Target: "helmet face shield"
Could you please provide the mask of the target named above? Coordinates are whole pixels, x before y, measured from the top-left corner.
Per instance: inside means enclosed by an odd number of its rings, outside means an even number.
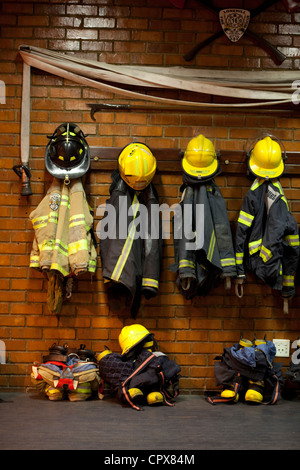
[[[85,152],[84,144],[76,140],[72,140],[68,141],[63,139],[56,139],[55,145],[51,145],[49,151],[51,160],[56,163],[57,166],[61,168],[65,168],[70,171],[75,164],[78,165],[82,162]]]
[[[45,163],[46,168],[52,176],[61,179],[72,179],[81,177],[88,171],[90,164],[90,154],[89,147],[85,139],[85,136],[79,127],[73,123],[64,123],[59,126],[49,138],[49,142],[46,148]]]
[[[151,151],[146,145],[139,143],[133,143],[126,146],[121,152],[118,159],[118,165],[121,177],[129,186],[135,190],[143,190],[151,183],[156,171],[156,160]]]
[[[273,139],[269,136],[267,136],[262,139],[258,140],[255,144],[252,150],[250,151],[249,162],[248,162],[250,171],[256,176],[262,178],[277,178],[283,174],[284,170],[284,158],[282,154],[282,150],[280,145],[277,140]]]

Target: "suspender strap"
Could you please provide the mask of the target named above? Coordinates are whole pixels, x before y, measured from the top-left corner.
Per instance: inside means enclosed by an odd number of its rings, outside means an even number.
[[[207,396],[206,399],[210,404],[214,405],[220,403],[233,403],[236,398],[239,392],[241,384],[240,375],[240,373],[238,373],[236,382],[235,380],[233,384],[233,386],[234,396],[230,397],[223,397],[219,396],[211,397]]]
[[[280,394],[280,383],[279,379],[276,374],[272,375],[276,382],[274,387],[272,396],[269,402],[262,402],[262,404],[267,405],[272,405],[276,404],[279,398]]]
[[[138,406],[133,403],[128,392],[128,389],[126,385],[129,381],[150,363],[155,357],[154,355],[151,355],[124,381],[122,385],[122,391],[127,402],[135,409],[140,411],[144,409]]]
[[[159,372],[159,376],[161,384],[160,391],[162,394],[164,399],[164,403],[169,406],[174,406],[166,397],[171,398],[170,394],[167,391],[165,387],[165,378],[163,373],[161,369]]]

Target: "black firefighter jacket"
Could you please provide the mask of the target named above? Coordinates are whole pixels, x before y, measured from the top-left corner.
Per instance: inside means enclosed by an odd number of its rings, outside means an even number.
[[[177,286],[184,296],[188,299],[198,296],[208,294],[221,278],[231,278],[236,276],[236,270],[233,240],[224,199],[214,179],[207,182],[190,185],[186,184],[182,185],[183,194],[173,219],[174,248],[175,254],[175,265],[173,269],[177,271]]]
[[[238,277],[245,278],[245,267],[272,288],[279,291],[283,297],[291,297],[295,294],[294,279],[299,257],[299,238],[297,222],[289,210],[288,204],[279,181],[261,179],[257,178],[245,196],[239,216],[236,234],[236,261]]]
[[[118,170],[112,173],[112,183],[110,187],[110,197],[106,203],[106,213],[104,217],[109,217],[106,222],[103,217],[101,224],[100,251],[103,275],[107,288],[109,303],[120,297],[126,302],[122,306],[130,306],[131,316],[136,318],[138,311],[142,294],[147,299],[156,296],[158,292],[161,267],[162,248],[161,221],[157,210],[150,211],[152,206],[158,207],[158,197],[154,187],[151,183],[142,191],[136,192],[123,181]]]

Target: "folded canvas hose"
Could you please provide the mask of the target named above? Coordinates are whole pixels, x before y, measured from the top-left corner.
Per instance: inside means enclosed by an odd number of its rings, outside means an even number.
[[[45,49],[23,45],[20,49],[20,53],[25,63],[49,73],[62,77],[83,85],[126,96],[130,98],[136,98],[168,105],[202,107],[237,107],[258,106],[281,103],[291,103],[294,89],[291,89],[291,82],[300,77],[298,72],[287,73],[283,72],[279,73],[259,76],[259,72],[253,77],[254,83],[249,82],[249,72],[240,71],[226,79],[226,71],[222,71],[222,78],[219,78],[218,72],[208,71],[205,76],[203,70],[187,78],[186,69],[178,67],[168,68],[148,68],[112,65],[101,62],[91,61]],[[173,100],[129,90],[116,86],[116,83],[139,86],[145,88],[162,88],[191,91],[196,93],[238,98],[247,100],[246,102],[229,104],[203,103],[196,101]],[[264,77],[261,89],[257,89],[262,78]],[[106,82],[110,81],[115,84],[111,85]],[[212,80],[215,73],[217,78]],[[106,80],[105,84],[99,80]],[[248,100],[257,100],[254,103]]]
[[[186,110],[226,108],[240,108],[244,109],[269,105],[292,104],[297,89],[292,88],[292,83],[299,79],[299,71],[238,71],[195,69],[180,67],[164,67],[128,66],[107,64],[28,45],[21,45],[19,49],[23,62],[23,78],[21,124],[21,164],[13,168],[22,178],[22,195],[32,194],[30,185],[29,154],[30,114],[30,84],[31,66],[46,72],[72,81],[81,85],[120,95],[128,98],[141,100],[145,103],[155,102],[158,109],[162,110],[167,107]],[[196,97],[194,101],[166,98],[147,93],[156,89],[185,90],[195,93]],[[238,99],[243,102],[226,103],[204,102],[198,101],[202,94]],[[144,88],[143,92],[126,89],[127,85]],[[17,167],[22,168],[22,173]]]

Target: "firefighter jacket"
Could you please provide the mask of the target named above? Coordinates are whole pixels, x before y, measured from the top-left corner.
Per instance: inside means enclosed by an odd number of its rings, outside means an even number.
[[[120,305],[130,308],[131,316],[135,318],[138,312],[142,295],[147,299],[154,297],[158,294],[161,267],[162,249],[161,222],[158,210],[158,197],[154,187],[151,182],[143,191],[137,192],[127,185],[121,177],[119,171],[115,170],[112,174],[112,183],[110,187],[110,197],[106,202],[106,211],[101,222],[100,239],[100,254],[104,281],[107,287],[108,299],[111,306],[118,298],[122,298]]]
[[[212,179],[207,182],[190,185],[184,184],[181,189],[183,192],[181,200],[175,212],[173,223],[175,262],[173,269],[177,271],[177,285],[184,296],[188,299],[198,295],[206,295],[216,284],[219,279],[236,277],[236,271],[233,241],[224,199],[215,181]]]
[[[260,279],[273,289],[280,291],[283,297],[291,297],[295,294],[294,279],[299,257],[299,237],[297,223],[290,211],[281,186],[278,180],[268,180],[256,178],[245,197],[239,215],[236,234],[236,261],[238,278],[245,278],[245,268],[249,269]]]
[[[97,253],[93,230],[93,215],[87,201],[81,179],[72,180],[68,186],[63,181],[54,179],[46,195],[35,210],[29,215],[35,234],[30,259],[30,267],[43,271],[48,273],[49,281],[53,282],[53,290],[57,292],[61,287],[60,279],[70,276],[77,276],[82,273],[87,272],[95,273],[96,267]]]

